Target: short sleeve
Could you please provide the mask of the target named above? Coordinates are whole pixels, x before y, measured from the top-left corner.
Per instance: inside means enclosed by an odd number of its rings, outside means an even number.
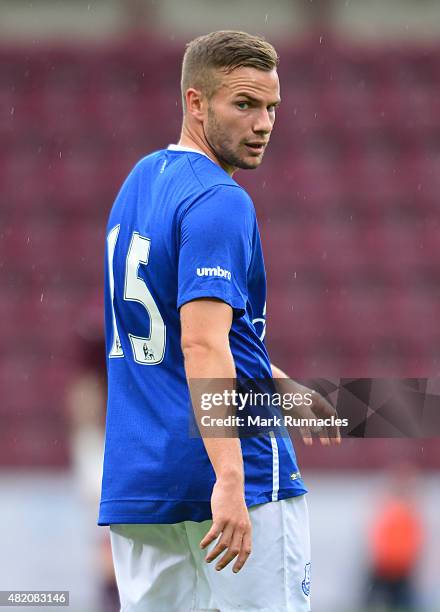
[[[188,207],[181,220],[180,227],[179,262],[178,267],[178,291],[177,308],[191,300],[203,297],[217,298],[227,303],[233,308],[235,318],[245,314],[248,296],[247,275],[252,253],[252,238],[255,215],[252,203],[246,193],[239,186],[221,185],[210,189]]]

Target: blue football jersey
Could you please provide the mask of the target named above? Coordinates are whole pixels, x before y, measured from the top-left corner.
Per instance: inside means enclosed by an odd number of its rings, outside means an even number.
[[[142,159],[131,172],[120,190],[110,214],[107,229],[105,280],[105,315],[108,385],[105,450],[99,524],[124,523],[174,523],[186,520],[201,521],[211,518],[210,498],[215,480],[215,474],[201,438],[189,436],[189,421],[192,410],[182,354],[179,308],[188,301],[203,297],[219,298],[233,308],[233,320],[229,338],[238,378],[271,378],[270,362],[264,342],[265,329],[266,277],[259,233],[253,203],[244,189],[206,155],[191,149],[171,145]],[[299,473],[291,439],[271,434],[241,439],[245,476],[245,498],[248,506],[304,494],[306,489]]]

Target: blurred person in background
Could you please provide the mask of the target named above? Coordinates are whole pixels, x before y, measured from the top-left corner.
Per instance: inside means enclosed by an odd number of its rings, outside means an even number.
[[[371,527],[369,540],[371,564],[366,600],[367,608],[375,611],[378,606],[390,612],[412,612],[417,610],[417,597],[415,583],[415,573],[423,544],[423,525],[415,500],[416,471],[413,466],[406,464],[399,464],[391,471],[389,479],[389,491],[379,507]]]
[[[99,298],[92,296],[84,313],[77,323],[76,331],[77,373],[67,391],[67,404],[71,427],[70,443],[71,447],[72,467],[77,488],[89,516],[95,516],[99,496],[102,473],[102,456],[104,444],[104,430],[106,395],[105,344],[102,316],[102,304]],[[109,535],[108,530],[96,532],[97,541],[94,549],[98,556],[94,559],[98,576],[100,608],[101,612],[116,612],[120,609],[118,592],[113,567]]]

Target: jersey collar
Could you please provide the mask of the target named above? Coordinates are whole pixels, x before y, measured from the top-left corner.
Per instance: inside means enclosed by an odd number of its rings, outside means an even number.
[[[170,144],[168,147],[169,150],[196,153],[203,155],[212,161],[213,161],[207,154],[199,150],[192,148],[179,145],[175,144]]]

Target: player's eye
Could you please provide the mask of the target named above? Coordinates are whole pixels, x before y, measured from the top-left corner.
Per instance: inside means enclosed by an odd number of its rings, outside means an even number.
[[[249,108],[249,104],[248,102],[240,101],[242,102],[237,102],[236,105],[240,110],[247,110]]]
[[[274,104],[267,107],[267,108],[269,112],[275,112],[276,108],[276,105]]]

